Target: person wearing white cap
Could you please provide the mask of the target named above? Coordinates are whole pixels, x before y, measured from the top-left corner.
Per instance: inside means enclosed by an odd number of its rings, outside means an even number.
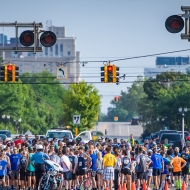
[[[42,145],[38,145],[36,146],[37,152],[33,155],[32,156],[30,160],[32,164],[33,161],[35,164],[35,169],[36,185],[36,189],[38,189],[39,182],[40,178],[44,175],[42,174],[45,173],[45,167],[44,160],[48,160],[47,159],[49,160],[49,156],[45,153],[43,151],[43,147]]]

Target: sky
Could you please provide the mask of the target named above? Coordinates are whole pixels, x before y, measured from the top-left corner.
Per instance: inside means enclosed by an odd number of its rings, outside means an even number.
[[[186,49],[188,49],[190,45],[187,40],[181,40],[180,33],[176,34],[169,33],[165,28],[165,19],[171,15],[184,13],[180,10],[182,5],[188,5],[189,0],[116,0],[53,0],[30,0],[1,0],[1,9],[0,14],[1,22],[34,22],[43,22],[45,28],[46,24],[46,20],[51,20],[54,26],[66,26],[66,37],[77,37],[76,50],[81,52],[81,61],[90,61],[95,60],[108,61],[119,58],[123,58],[158,53]],[[102,112],[107,114],[107,109],[110,105],[110,101],[117,95],[120,95],[121,91],[127,91],[127,86],[129,88],[138,75],[143,75],[143,71],[144,67],[155,67],[155,61],[156,57],[149,57],[147,58],[133,59],[129,60],[114,62],[116,66],[120,67],[120,75],[126,74],[126,79],[121,81],[127,83],[114,84],[98,83],[94,84],[102,96]],[[103,62],[98,63],[88,63],[83,67],[81,67],[81,78],[88,82],[100,82],[100,67],[103,66]],[[15,29],[11,28],[4,28],[4,33],[9,37],[13,37]],[[188,56],[190,52],[185,52],[168,54],[168,56]],[[2,28],[0,28],[0,33],[2,33]]]

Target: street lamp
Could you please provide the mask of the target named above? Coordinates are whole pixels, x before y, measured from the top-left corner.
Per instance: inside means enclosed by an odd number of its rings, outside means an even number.
[[[184,136],[184,120],[185,112],[189,111],[187,109],[187,107],[181,108],[183,107],[179,107],[178,110],[179,112],[182,116],[182,134],[183,148],[184,146],[185,139]]]
[[[7,125],[6,125],[8,120],[9,123],[10,119],[10,115],[4,115],[6,114],[2,115],[2,118],[6,129],[7,131]]]
[[[18,135],[18,130],[20,126],[22,119],[20,118],[18,119],[18,123],[16,119],[13,120],[14,124],[14,125],[16,128],[17,133]]]

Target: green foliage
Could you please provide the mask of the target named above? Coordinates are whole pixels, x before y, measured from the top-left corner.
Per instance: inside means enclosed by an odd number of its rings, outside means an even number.
[[[13,124],[14,119],[18,120],[18,118],[23,118],[19,129],[19,133],[23,133],[29,130],[33,133],[41,134],[45,134],[46,130],[52,127],[57,126],[61,123],[61,119],[63,112],[62,108],[63,98],[66,91],[61,84],[57,81],[53,75],[46,71],[43,72],[38,74],[32,74],[26,73],[20,76],[20,77],[22,84],[12,83],[1,83],[0,96],[1,97],[0,112],[1,115],[5,114],[11,116],[11,120],[8,126],[8,128],[15,132]],[[0,129],[4,127],[2,119],[0,126]],[[45,84],[39,84],[43,82]]]
[[[79,126],[79,132],[89,129],[92,129],[96,123],[98,118],[98,115],[100,111],[100,103],[101,105],[100,98],[101,98],[99,94],[98,95],[98,91],[93,85],[85,83],[84,81],[83,81],[78,84],[70,84],[68,89],[64,97],[63,107],[62,107],[64,111],[63,116],[63,120],[65,125],[70,125],[72,130],[74,131],[75,127],[72,122],[73,116],[74,115],[80,115],[81,117],[81,122]]]
[[[133,83],[131,87],[127,88],[127,92],[123,91],[121,91],[120,99],[117,103],[113,100],[111,101],[112,107],[109,107],[108,110],[107,117],[107,121],[114,121],[114,117],[116,116],[118,117],[118,121],[123,122],[130,121],[133,117],[138,116],[139,116],[138,111],[138,103],[147,95],[144,93],[143,84],[142,80],[143,81],[142,77],[138,77],[136,81]]]

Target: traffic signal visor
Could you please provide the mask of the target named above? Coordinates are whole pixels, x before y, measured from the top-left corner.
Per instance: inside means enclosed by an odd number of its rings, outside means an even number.
[[[168,17],[165,22],[165,26],[167,30],[171,33],[178,33],[182,31],[184,27],[184,21],[180,16],[176,15],[171,15],[173,16]]]

